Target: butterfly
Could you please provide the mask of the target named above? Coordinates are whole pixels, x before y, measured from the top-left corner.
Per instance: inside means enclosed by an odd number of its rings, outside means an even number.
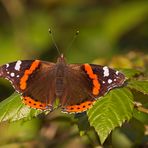
[[[114,88],[123,86],[125,81],[125,76],[120,72],[110,68],[106,66],[97,65],[93,64],[67,64],[64,56],[61,54],[58,58],[56,63],[38,60],[20,60],[0,66],[0,77],[6,79],[10,81],[17,92],[21,94],[22,98],[22,102],[31,107],[32,108],[44,110],[53,110],[53,105],[55,102],[56,98],[59,98],[59,105],[62,109],[63,112],[74,113],[80,113],[85,111],[90,108],[95,101],[99,98],[104,95],[112,89]]]

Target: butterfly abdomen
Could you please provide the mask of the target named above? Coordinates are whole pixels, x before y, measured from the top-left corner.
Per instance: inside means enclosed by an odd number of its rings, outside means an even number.
[[[58,65],[56,70],[56,74],[55,87],[56,85],[55,90],[56,96],[60,98],[63,94],[64,90],[64,80],[65,72],[64,68],[65,70],[65,65],[63,64],[62,66],[61,63],[59,67]]]

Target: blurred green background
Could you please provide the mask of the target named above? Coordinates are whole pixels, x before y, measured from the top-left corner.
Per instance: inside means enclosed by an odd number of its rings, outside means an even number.
[[[69,63],[91,63],[93,62],[101,64],[107,64],[113,67],[121,67],[126,68],[139,67],[143,68],[145,64],[143,60],[148,60],[148,1],[146,0],[87,0],[60,0],[62,1],[54,0],[0,0],[0,65],[20,59],[40,59],[55,62],[58,55],[58,53],[53,43],[50,35],[47,30],[50,28],[60,51],[65,55]],[[37,146],[42,147],[52,147],[50,146],[59,147],[92,147],[88,138],[84,137],[80,140],[78,129],[74,126],[71,125],[75,124],[71,120],[68,115],[63,115],[57,111],[51,115],[53,117],[42,117],[25,122],[21,121],[12,124],[4,123],[0,126],[0,137],[4,137],[0,141],[0,145],[3,147],[22,147],[20,146],[29,147],[33,147]],[[14,91],[7,81],[1,79],[0,84],[0,99],[2,100],[7,97]],[[68,49],[69,46],[77,30],[81,31],[80,32],[72,46]],[[124,138],[125,143],[130,147],[133,143],[132,140],[126,139]],[[118,130],[114,135],[122,135]],[[95,139],[96,146],[98,139]],[[59,122],[55,122],[56,118]],[[106,62],[111,60],[113,62]],[[93,137],[97,137],[94,134]],[[133,58],[134,60],[134,66],[133,63]]]

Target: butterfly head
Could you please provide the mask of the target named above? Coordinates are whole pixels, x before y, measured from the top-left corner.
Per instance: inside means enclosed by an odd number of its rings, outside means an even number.
[[[57,64],[60,63],[66,63],[66,62],[65,58],[63,54],[61,54],[59,58],[58,56],[57,63]]]

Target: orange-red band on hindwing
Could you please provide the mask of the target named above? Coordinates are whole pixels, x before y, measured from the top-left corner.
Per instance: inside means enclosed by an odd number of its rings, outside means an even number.
[[[65,111],[69,113],[80,113],[85,111],[90,108],[95,101],[96,100],[92,101],[88,101],[84,102],[79,105],[73,105],[65,107]]]
[[[92,79],[93,84],[93,88],[92,91],[93,95],[97,95],[96,96],[99,94],[100,88],[100,83],[99,83],[97,75],[95,74],[94,73],[90,65],[88,64],[84,64],[84,69],[87,73],[90,79]]]
[[[35,100],[29,97],[23,97],[23,100],[24,104],[36,109],[38,109],[45,110],[46,108],[46,104],[44,103],[38,102],[40,101],[35,101]]]
[[[36,69],[36,67],[37,69],[40,63],[40,61],[39,60],[35,60],[32,64],[29,69],[25,70],[25,72],[23,76],[20,81],[20,88],[23,90],[25,90],[27,86],[27,81],[29,77],[29,75],[31,75]]]

